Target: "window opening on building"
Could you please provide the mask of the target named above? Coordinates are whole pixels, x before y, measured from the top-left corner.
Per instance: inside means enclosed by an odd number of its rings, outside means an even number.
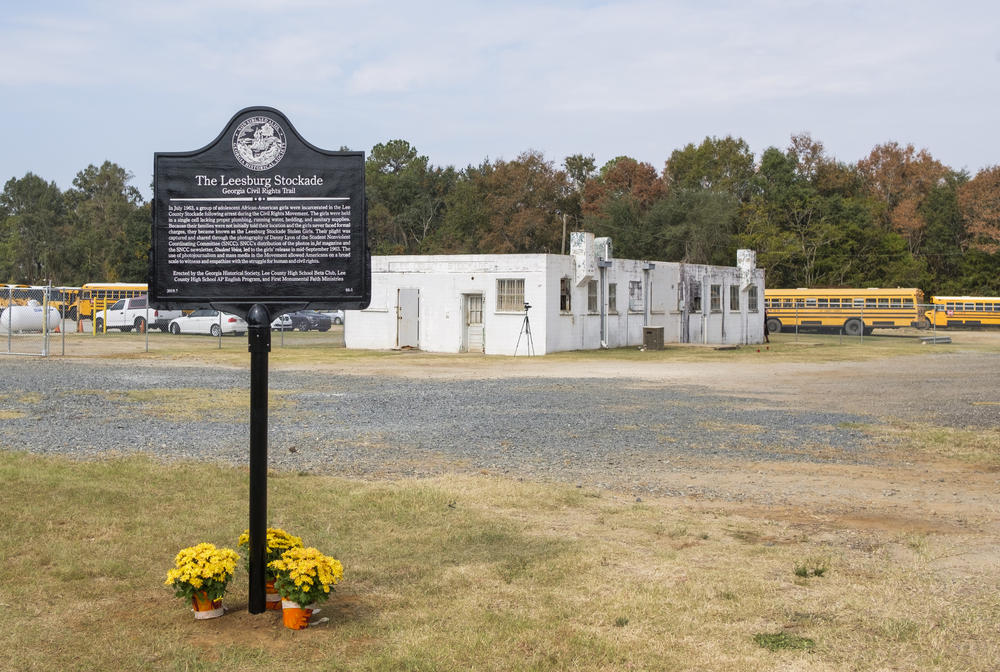
[[[722,310],[721,285],[717,284],[712,284],[710,287],[710,310],[713,312],[719,312]]]
[[[588,312],[593,314],[598,312],[598,283],[595,279],[588,282]]]
[[[570,278],[566,277],[560,278],[560,312],[571,312],[571,283]]]
[[[524,310],[524,278],[518,279],[497,279],[497,295],[496,310],[499,312],[520,312]]]
[[[693,313],[700,313],[702,310],[701,283],[696,281],[691,281],[689,284],[689,311]]]
[[[730,297],[729,306],[731,311],[740,311],[740,293],[738,285],[731,285],[729,289],[730,289]]]
[[[613,314],[617,313],[617,283],[608,283],[608,311]]]
[[[747,293],[748,299],[748,311],[753,312],[758,312],[758,287],[755,285],[751,285],[748,289]]]

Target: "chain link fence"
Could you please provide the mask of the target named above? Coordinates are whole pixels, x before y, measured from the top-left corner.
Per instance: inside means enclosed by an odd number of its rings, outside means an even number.
[[[0,330],[5,346],[0,352],[7,354],[46,356],[52,354],[53,336],[64,332],[66,328],[64,314],[67,304],[72,301],[71,293],[63,290],[73,288],[60,288],[18,285],[2,285],[0,289]]]
[[[797,305],[793,309],[793,318],[790,324],[774,329],[769,321],[768,330],[773,334],[780,330],[786,333],[792,333],[797,341],[799,334],[835,333],[839,336],[840,342],[852,342],[863,343],[866,337],[892,335],[916,337],[927,343],[945,343],[951,340],[947,335],[948,329],[977,328],[981,326],[989,326],[987,322],[971,321],[964,322],[951,319],[952,311],[946,311],[946,307],[940,304],[925,303],[916,305],[918,318],[914,319],[912,308],[905,318],[886,319],[884,311],[871,310],[866,318],[865,306],[859,306],[858,311],[853,318],[846,320],[842,326],[823,326],[817,318],[817,308],[804,309]],[[877,313],[879,318],[871,318],[872,313]],[[938,333],[939,326],[943,333]]]
[[[162,311],[147,305],[145,294],[123,297],[102,294],[75,287],[49,287],[18,285],[0,285],[0,354],[33,356],[68,355],[98,356],[157,351],[187,352],[211,348],[247,350],[246,323],[236,316],[206,307],[195,310]],[[272,348],[343,347],[344,311],[298,311],[272,321]]]

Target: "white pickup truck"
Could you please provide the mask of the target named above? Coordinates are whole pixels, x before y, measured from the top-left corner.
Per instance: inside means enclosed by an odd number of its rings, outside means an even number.
[[[147,328],[147,319],[149,328],[157,328],[164,332],[168,330],[170,321],[182,315],[182,310],[161,310],[148,307],[146,294],[136,297],[120,299],[109,308],[98,313],[96,318],[95,327],[98,333],[113,329],[118,329],[125,333],[134,330],[141,332]]]

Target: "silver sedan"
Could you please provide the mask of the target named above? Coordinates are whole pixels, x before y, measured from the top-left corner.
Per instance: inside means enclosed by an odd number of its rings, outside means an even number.
[[[246,333],[248,326],[244,319],[234,315],[211,309],[198,309],[189,314],[176,318],[169,323],[168,330],[173,334],[207,334],[218,337],[223,334],[230,334],[241,335]]]

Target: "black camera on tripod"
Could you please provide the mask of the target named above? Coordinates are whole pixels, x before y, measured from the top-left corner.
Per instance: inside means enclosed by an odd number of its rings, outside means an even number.
[[[531,307],[531,305],[525,301],[524,306],[525,311],[529,310]]]

